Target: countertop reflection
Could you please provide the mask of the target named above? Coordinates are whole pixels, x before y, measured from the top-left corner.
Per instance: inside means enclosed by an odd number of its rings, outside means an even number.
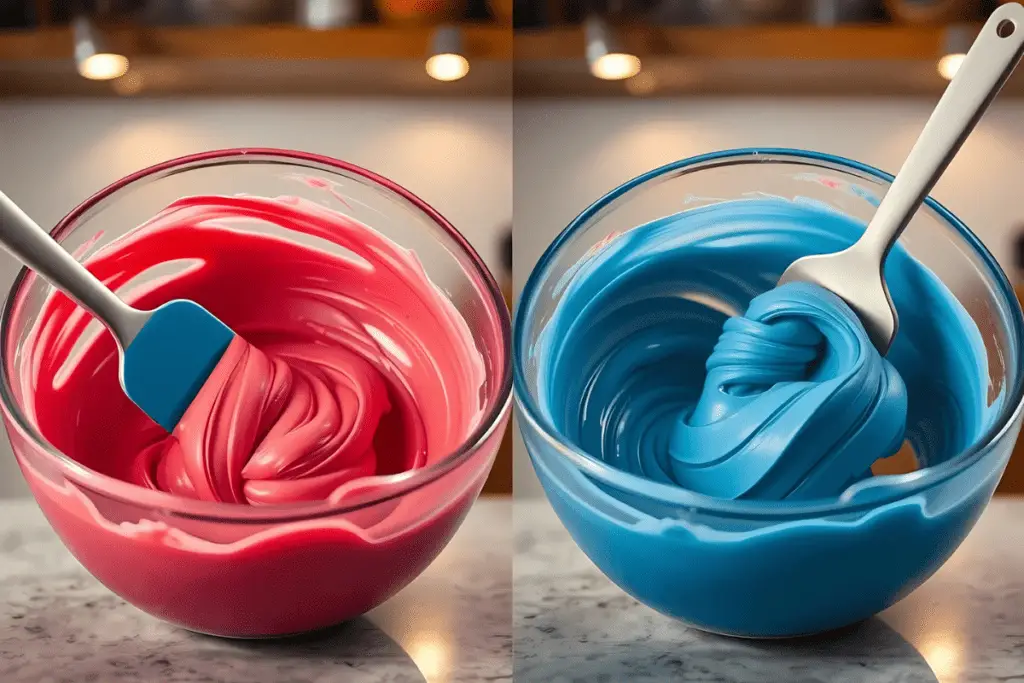
[[[0,502],[0,681],[7,683],[68,683],[124,681],[163,683],[459,683],[512,680],[511,597],[512,504],[506,500],[480,499],[453,540],[423,575],[392,599],[364,617],[325,632],[279,641],[234,641],[197,635],[160,622],[128,605],[94,580],[63,547],[32,501]]]
[[[964,544],[935,576],[904,600],[873,619],[846,630],[820,637],[791,641],[752,641],[713,636],[688,628],[636,602],[605,578],[574,544],[545,500],[515,503],[514,627],[516,683],[595,681],[669,681],[799,683],[1024,683],[1024,498],[994,500]]]

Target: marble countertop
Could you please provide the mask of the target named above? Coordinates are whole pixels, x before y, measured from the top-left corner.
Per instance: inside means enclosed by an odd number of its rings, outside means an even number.
[[[574,544],[545,501],[515,503],[514,628],[516,683],[695,681],[706,683],[1024,683],[1024,499],[995,499],[963,545],[937,574],[903,601],[873,619],[839,634],[795,641],[748,641],[709,635],[688,628],[638,603],[606,579]]]
[[[453,540],[426,572],[390,601],[360,619],[316,636],[284,641],[234,641],[197,635],[161,622],[133,608],[94,580],[64,548],[32,501],[0,501],[0,680],[4,683],[110,683],[118,681],[170,683],[464,683],[512,681],[511,594],[512,503],[504,500],[480,499]]]

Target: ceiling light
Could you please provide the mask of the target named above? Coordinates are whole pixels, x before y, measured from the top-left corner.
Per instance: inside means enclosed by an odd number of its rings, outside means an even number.
[[[463,54],[462,35],[459,28],[452,26],[441,26],[436,30],[432,41],[431,56],[427,59],[425,67],[429,76],[437,80],[447,82],[456,81],[466,76],[469,71],[469,62]]]
[[[623,48],[614,32],[604,19],[592,15],[585,22],[586,57],[591,73],[596,77],[603,80],[624,80],[637,75],[641,69],[640,59]]]
[[[119,78],[127,72],[129,65],[128,59],[123,55],[110,51],[104,43],[100,34],[87,16],[77,16],[73,23],[74,53],[78,72],[82,77],[92,80],[109,80]]]
[[[952,80],[963,62],[975,38],[975,33],[969,26],[959,25],[947,27],[944,40],[943,55],[937,63],[937,70],[942,77],[947,80]]]

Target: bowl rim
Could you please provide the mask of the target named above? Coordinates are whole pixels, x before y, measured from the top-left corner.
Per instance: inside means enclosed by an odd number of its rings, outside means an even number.
[[[64,476],[77,485],[128,504],[156,509],[167,515],[209,521],[260,524],[307,520],[352,512],[397,498],[437,480],[472,457],[501,424],[511,402],[511,319],[501,289],[484,261],[461,233],[430,205],[397,183],[355,164],[319,154],[285,149],[254,147],[221,149],[181,156],[155,164],[130,174],[103,188],[79,204],[58,222],[50,235],[59,240],[70,232],[78,221],[101,202],[130,186],[155,181],[170,174],[218,165],[259,163],[291,165],[356,176],[382,188],[419,211],[446,233],[462,251],[481,280],[494,310],[504,351],[499,387],[492,405],[479,425],[455,450],[429,466],[388,476],[386,491],[360,497],[340,505],[322,501],[255,507],[222,502],[193,500],[131,484],[85,467],[54,447],[29,422],[15,400],[7,365],[13,309],[26,292],[24,285],[30,270],[21,267],[5,299],[0,317],[0,403],[9,426],[13,426],[22,438],[32,442]]]
[[[975,444],[943,463],[902,475],[894,475],[896,485],[889,496],[874,496],[867,500],[830,499],[806,501],[727,500],[697,493],[674,485],[659,483],[613,467],[584,452],[566,439],[541,412],[528,389],[525,370],[525,350],[526,320],[532,317],[543,280],[564,245],[612,203],[648,182],[670,174],[683,175],[705,169],[708,163],[723,162],[714,166],[766,163],[825,165],[849,175],[859,174],[890,184],[895,176],[872,166],[837,155],[793,148],[764,147],[731,149],[693,156],[668,163],[639,175],[608,192],[581,212],[548,246],[525,282],[514,317],[512,356],[516,414],[561,455],[566,458],[585,476],[606,486],[655,503],[676,505],[683,509],[725,517],[785,520],[865,511],[893,501],[905,499],[946,481],[985,457],[1009,432],[1024,406],[1024,371],[1018,371],[999,418]],[[951,227],[989,270],[997,292],[1007,300],[1010,318],[1008,334],[1019,355],[1024,347],[1024,313],[1005,272],[979,238],[953,213],[930,196],[923,203]]]

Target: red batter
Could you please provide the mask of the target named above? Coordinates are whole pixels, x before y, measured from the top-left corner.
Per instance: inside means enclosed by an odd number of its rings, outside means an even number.
[[[123,394],[117,379],[118,357],[113,338],[62,293],[49,297],[22,354],[20,393],[25,412],[51,444],[81,464],[106,475],[185,498],[260,506],[327,500],[344,505],[347,493],[390,486],[390,476],[428,465],[454,452],[478,426],[484,415],[485,364],[468,327],[456,308],[428,279],[415,255],[370,229],[317,204],[292,198],[192,197],[174,203],[152,221],[87,260],[90,270],[132,304],[144,309],[178,298],[195,299],[239,334],[172,435],[155,425]],[[70,486],[56,490],[21,460],[28,479],[51,522],[83,563],[110,587],[147,611],[198,630],[233,635],[269,635],[307,630],[359,614],[390,595],[426,566],[456,527],[486,476],[487,459],[413,493],[345,516],[281,525],[241,525],[137,515],[106,499]],[[232,228],[255,221],[292,231],[279,237]],[[181,267],[176,273],[131,284],[141,274],[172,261]],[[323,239],[349,250],[346,256],[331,254],[301,235]]]

